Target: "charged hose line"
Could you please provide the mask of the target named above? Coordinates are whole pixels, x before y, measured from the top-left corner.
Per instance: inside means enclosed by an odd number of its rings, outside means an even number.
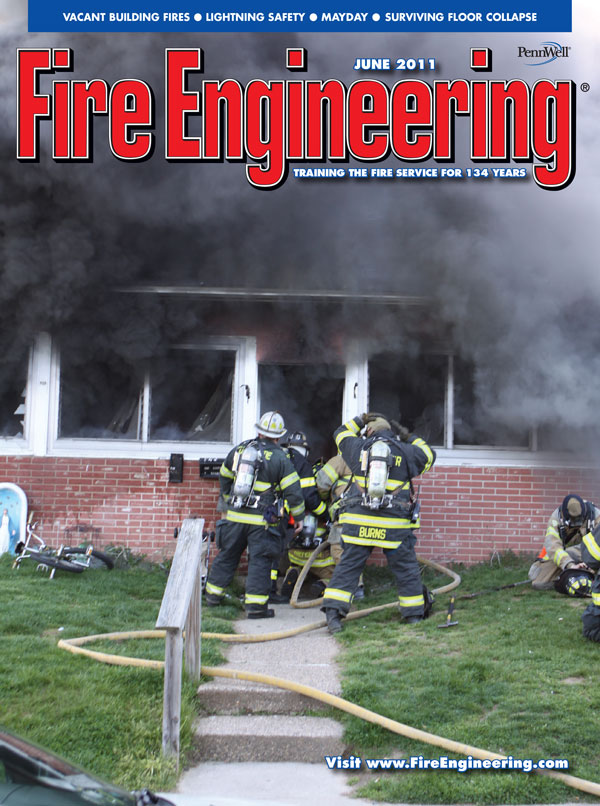
[[[323,597],[302,602],[297,601],[303,584],[314,562],[319,554],[327,547],[329,547],[329,541],[326,540],[318,545],[308,559],[303,568],[296,582],[290,598],[290,603],[292,607],[299,608],[308,608],[322,605]],[[421,557],[417,555],[417,560],[421,563],[430,567],[450,577],[452,581],[446,585],[431,591],[432,595],[440,595],[456,588],[461,583],[461,577],[453,571],[431,560]],[[384,607],[392,607],[397,606],[396,601]]]
[[[217,667],[201,666],[201,673],[210,676],[236,679],[265,684],[299,693],[411,739],[439,747],[455,754],[481,759],[507,759],[505,755],[495,753],[439,736],[387,718],[344,699],[309,686],[280,678],[267,675]],[[151,630],[116,633],[110,633],[71,639],[60,639],[58,646],[75,654],[82,654],[104,663],[160,669],[164,668],[164,662],[108,654],[85,649],[81,645],[99,639],[123,640],[130,638],[160,638],[165,636],[165,630]],[[550,770],[536,769],[536,773],[557,780],[570,787],[600,797],[600,784],[563,773]]]

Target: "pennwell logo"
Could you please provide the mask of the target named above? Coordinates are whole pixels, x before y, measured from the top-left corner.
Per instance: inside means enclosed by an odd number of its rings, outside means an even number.
[[[525,58],[536,59],[536,61],[528,62],[528,66],[538,66],[546,64],[560,58],[568,58],[572,46],[563,46],[556,42],[549,41],[541,43],[540,47],[535,49],[530,49],[523,46],[518,46],[518,58]]]

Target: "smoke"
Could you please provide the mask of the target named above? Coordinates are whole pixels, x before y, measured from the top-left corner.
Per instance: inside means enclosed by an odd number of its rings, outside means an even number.
[[[115,293],[116,288],[146,283],[319,289],[426,296],[429,300],[428,327],[475,370],[474,418],[516,427],[559,425],[563,433],[596,426],[595,402],[600,392],[599,282],[597,273],[598,169],[594,154],[598,115],[596,50],[598,10],[591,0],[574,0],[575,34],[554,35],[572,48],[572,58],[534,69],[515,57],[518,43],[534,48],[547,37],[541,35],[230,35],[26,35],[16,6],[0,24],[0,101],[4,113],[0,119],[1,307],[3,324],[0,347],[6,360],[19,358],[35,331],[49,330],[85,358],[113,353],[133,365],[165,354],[168,345],[202,328],[202,314],[188,306],[178,306],[150,297]],[[351,69],[356,57],[435,57],[440,69],[424,79],[466,77],[469,48],[475,45],[494,49],[494,78],[567,78],[591,84],[592,93],[578,93],[578,174],[569,188],[553,193],[540,190],[531,180],[372,180],[314,181],[291,178],[275,192],[258,192],[247,183],[243,164],[167,164],[162,155],[162,100],[164,47],[202,46],[205,53],[205,78],[285,78],[285,47],[306,46],[309,60],[308,79],[338,78],[348,85],[360,75]],[[39,165],[15,162],[15,49],[34,45],[72,47],[76,57],[73,78],[143,78],[157,95],[156,152],[147,163],[118,162],[107,147],[106,119],[95,118],[93,164],[56,164],[49,158],[48,125],[42,124],[44,140]],[[401,326],[398,314],[362,308],[360,330],[365,336],[375,333],[382,349],[393,349]],[[294,325],[299,338],[317,346],[322,325],[306,310]],[[328,332],[344,332],[357,310],[340,310]],[[387,73],[376,76],[390,84],[404,76]]]

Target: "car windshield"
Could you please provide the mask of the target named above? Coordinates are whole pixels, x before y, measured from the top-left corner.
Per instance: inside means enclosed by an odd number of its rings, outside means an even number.
[[[136,806],[136,796],[98,780],[79,768],[47,751],[6,732],[0,730],[0,804],[16,804],[27,803],[34,806],[47,800],[35,796],[35,787],[55,790],[63,796],[65,803],[94,803],[103,806]],[[72,796],[64,797],[71,792]]]

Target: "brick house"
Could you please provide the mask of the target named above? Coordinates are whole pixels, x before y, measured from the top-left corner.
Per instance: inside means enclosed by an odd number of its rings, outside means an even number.
[[[156,558],[173,553],[173,530],[186,516],[202,515],[210,526],[215,522],[218,484],[210,473],[232,445],[252,435],[259,412],[274,408],[282,411],[288,427],[308,432],[313,458],[328,457],[334,450],[331,433],[342,421],[369,408],[398,417],[437,448],[437,464],[421,483],[422,516],[418,550],[421,555],[444,561],[478,562],[500,551],[535,552],[540,544],[548,514],[570,490],[594,500],[600,479],[600,472],[582,464],[578,455],[554,451],[552,433],[532,425],[514,428],[486,416],[476,405],[473,367],[453,351],[450,335],[437,329],[426,300],[389,294],[356,295],[339,292],[156,286],[128,289],[127,293],[161,299],[179,323],[154,360],[128,363],[108,351],[38,334],[27,353],[13,360],[0,395],[0,479],[21,485],[41,524],[40,533],[49,544],[60,544],[65,531],[80,523],[100,531],[99,544],[120,544]],[[172,455],[184,455],[181,481],[169,471]]]

